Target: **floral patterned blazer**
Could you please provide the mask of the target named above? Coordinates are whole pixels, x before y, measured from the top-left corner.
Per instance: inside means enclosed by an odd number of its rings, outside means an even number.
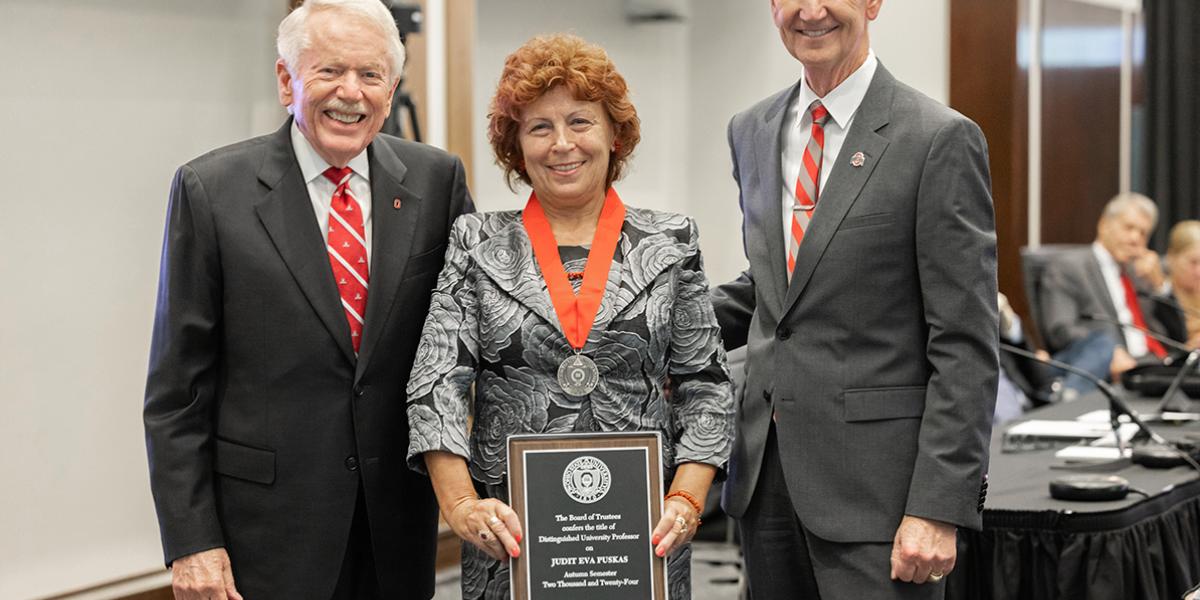
[[[598,387],[586,397],[568,396],[559,386],[556,375],[559,364],[573,352],[561,329],[518,210],[463,215],[454,222],[444,267],[435,289],[408,386],[409,466],[424,473],[423,452],[446,451],[467,458],[472,477],[486,486],[491,496],[505,498],[507,437],[514,434],[584,431],[660,431],[664,439],[663,462],[670,480],[679,462],[700,462],[722,467],[731,450],[734,408],[728,370],[702,264],[694,221],[679,215],[629,207],[600,308],[583,352],[600,368]],[[567,271],[581,271],[587,257],[566,262]],[[474,415],[473,429],[468,433],[468,412]]]

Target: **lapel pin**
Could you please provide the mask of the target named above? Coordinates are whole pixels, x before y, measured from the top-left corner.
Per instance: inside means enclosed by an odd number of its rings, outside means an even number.
[[[854,153],[851,159],[851,165],[854,167],[862,167],[865,161],[865,156],[863,152],[859,151]]]
[[[398,210],[401,209],[402,203],[401,198],[397,197],[393,199],[393,205],[394,209]]]

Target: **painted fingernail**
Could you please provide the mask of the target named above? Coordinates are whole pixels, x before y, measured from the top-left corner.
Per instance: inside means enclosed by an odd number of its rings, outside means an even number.
[[[657,546],[661,539],[661,535],[655,534],[652,538],[652,545],[656,545]]]
[[[519,548],[514,548],[510,553],[513,558],[519,557],[520,553],[520,552]]]
[[[522,538],[522,536],[518,534],[515,537],[516,542],[519,543],[521,542]]]
[[[656,556],[660,557],[660,558],[664,556],[665,553],[663,548],[659,548],[655,550],[655,552]]]

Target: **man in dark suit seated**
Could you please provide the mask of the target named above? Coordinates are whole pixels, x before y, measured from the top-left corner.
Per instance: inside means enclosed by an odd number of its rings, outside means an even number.
[[[170,194],[144,411],[151,484],[175,595],[182,599],[311,599],[430,598],[433,593],[437,510],[429,479],[408,470],[405,388],[453,220],[472,208],[460,160],[431,147],[378,134],[387,117],[405,57],[393,16],[379,0],[308,0],[280,24],[276,70],[280,100],[292,115],[277,132],[216,150],[185,164],[177,172]]]
[[[1143,361],[1157,361],[1167,354],[1161,343],[1141,332],[1139,328],[1162,332],[1162,328],[1153,317],[1153,302],[1148,296],[1162,290],[1164,277],[1159,256],[1147,248],[1147,241],[1156,223],[1158,209],[1149,198],[1139,194],[1128,193],[1116,196],[1107,203],[1097,226],[1097,238],[1090,246],[1065,252],[1047,264],[1040,293],[1045,329],[1043,336],[1048,349],[1056,359],[1084,369],[1101,378],[1114,379]],[[1095,386],[1081,377],[1069,374],[1064,377],[1064,387],[1079,392],[1088,391]]]

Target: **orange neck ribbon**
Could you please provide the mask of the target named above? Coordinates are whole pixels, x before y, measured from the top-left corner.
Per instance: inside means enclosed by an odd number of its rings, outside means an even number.
[[[551,300],[567,340],[575,350],[582,350],[593,325],[602,300],[626,212],[624,205],[613,188],[609,188],[598,220],[592,244],[588,254],[583,280],[578,295],[573,291],[562,264],[551,226],[535,193],[531,194],[522,215],[524,225],[531,242],[534,254],[546,283]]]

